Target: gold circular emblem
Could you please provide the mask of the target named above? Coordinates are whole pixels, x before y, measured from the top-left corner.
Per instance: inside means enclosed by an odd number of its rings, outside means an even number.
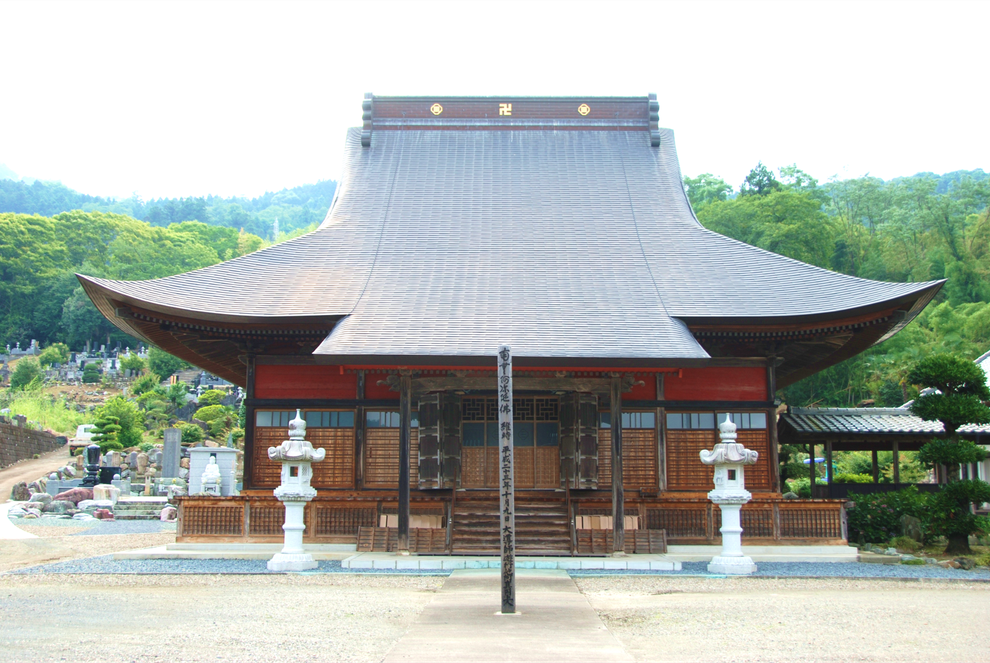
[[[438,103],[434,103],[430,108],[431,112],[435,115],[440,115],[443,111],[443,107]]]
[[[577,109],[578,113],[584,116],[588,115],[590,112],[590,107],[586,103],[582,103]]]

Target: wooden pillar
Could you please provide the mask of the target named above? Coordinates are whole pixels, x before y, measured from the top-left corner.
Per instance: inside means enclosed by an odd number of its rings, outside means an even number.
[[[363,406],[359,405],[355,408],[355,436],[354,449],[355,487],[362,490],[364,486],[364,456],[363,452],[365,445],[365,411]],[[356,398],[359,402],[365,399],[366,374],[364,370],[358,370],[357,381]]]
[[[658,450],[658,491],[662,492],[667,489],[666,462],[666,434],[665,408],[661,407],[657,409],[657,417],[656,426]],[[665,381],[665,375],[662,373],[657,373],[656,380],[656,394],[657,400],[664,401]]]
[[[832,441],[828,440],[825,444],[826,483],[829,484],[826,486],[828,498],[832,498],[833,469],[832,468]]]
[[[400,376],[400,429],[399,452],[398,527],[398,552],[409,552],[410,489],[410,448],[411,426],[411,376],[407,373]]]
[[[768,466],[771,493],[781,493],[779,458],[779,443],[777,426],[776,405],[767,411],[768,440],[769,453]],[[768,399],[771,403],[775,403],[776,385],[775,369],[777,358],[770,355],[767,366],[767,385]]]
[[[879,470],[878,451],[873,449],[871,456],[872,464],[872,473],[873,483],[875,484],[879,483]]]
[[[622,409],[621,405],[622,391],[622,377],[614,374],[611,381],[610,399],[611,413],[612,489],[613,544],[613,552],[623,553],[625,549],[624,542],[624,504],[622,454]]]
[[[252,403],[255,397],[255,356],[250,354],[244,358],[246,366],[245,397],[245,411],[243,473],[242,485],[244,489],[253,488],[253,460],[255,440],[255,408]]]
[[[810,442],[808,446],[809,452],[809,474],[811,491],[813,497],[815,482],[816,484],[815,455],[815,449],[816,445]]]
[[[896,484],[900,483],[899,464],[899,443],[895,440],[892,444],[893,482]]]

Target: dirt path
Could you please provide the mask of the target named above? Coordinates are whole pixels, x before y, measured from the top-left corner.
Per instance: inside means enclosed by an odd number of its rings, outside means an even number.
[[[31,482],[67,464],[70,459],[68,444],[59,449],[43,454],[37,459],[30,459],[19,462],[0,470],[0,502],[9,500],[11,490],[15,484],[22,481]]]
[[[912,582],[853,579],[709,579],[640,577],[627,578],[583,578],[576,581],[604,622],[638,662],[671,661],[907,661],[918,662],[987,660],[989,639],[981,617],[990,613],[990,583]]]
[[[219,661],[380,661],[433,597],[444,578],[333,574],[312,576],[0,576],[0,591],[4,597],[0,617],[0,661],[179,661],[215,663]]]

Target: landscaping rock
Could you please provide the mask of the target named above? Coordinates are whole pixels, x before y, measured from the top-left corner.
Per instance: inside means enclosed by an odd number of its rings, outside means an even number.
[[[795,493],[790,491],[783,494],[783,499],[799,499],[799,496]]]
[[[90,500],[94,497],[92,488],[76,487],[63,492],[56,495],[54,499],[57,500],[63,500],[72,502],[74,505],[84,500]]]
[[[35,481],[27,484],[27,488],[31,494],[46,492],[40,483],[41,482]]]
[[[35,503],[41,503],[42,505],[50,503],[53,499],[52,496],[46,493],[38,493],[31,496],[30,502]]]
[[[55,499],[43,507],[42,511],[45,513],[62,514],[66,513],[71,509],[75,509],[75,504],[71,501]]]
[[[901,535],[908,537],[919,543],[922,542],[923,536],[920,519],[909,515],[902,515],[899,520]]]
[[[73,520],[86,521],[96,520],[91,514],[85,513],[80,512],[75,514],[72,518]]]
[[[72,466],[68,465],[63,467],[60,471],[64,477],[73,478],[76,476],[76,470]]]
[[[101,508],[106,509],[113,508],[114,504],[109,500],[98,500],[94,499],[92,500],[85,500],[81,501],[77,504],[77,508],[81,510],[88,510]]]
[[[96,509],[93,514],[94,517],[101,520],[113,520],[114,516],[113,512],[108,509]]]
[[[10,498],[13,501],[28,501],[31,497],[31,493],[28,489],[26,482],[19,482],[12,487]]]
[[[170,506],[168,506],[163,508],[160,514],[160,520],[163,522],[171,522],[177,520],[177,508]]]
[[[958,566],[955,568],[960,568],[964,570],[971,570],[976,567],[976,563],[973,559],[965,557],[959,557],[953,560]]]
[[[183,468],[188,470],[190,463],[190,459],[187,457],[180,459],[180,468]]]
[[[892,547],[891,547],[884,549],[883,554],[890,555],[899,555],[898,551],[894,548]]]
[[[27,510],[23,507],[18,505],[13,507],[8,510],[8,517],[15,517],[19,518],[23,517],[27,514]]]

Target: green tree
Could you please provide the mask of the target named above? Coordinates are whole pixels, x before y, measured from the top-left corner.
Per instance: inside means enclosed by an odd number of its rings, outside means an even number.
[[[94,384],[100,382],[100,374],[98,366],[94,363],[89,363],[84,366],[82,374],[82,382],[86,384]]]
[[[912,412],[925,420],[941,422],[944,428],[943,439],[932,441],[922,447],[918,454],[919,460],[933,468],[948,466],[949,471],[941,473],[943,482],[948,482],[936,497],[934,509],[937,516],[932,519],[933,529],[948,539],[946,554],[971,554],[968,537],[979,531],[978,522],[971,512],[971,505],[990,501],[990,484],[976,480],[950,481],[959,465],[980,462],[986,457],[986,451],[970,441],[958,439],[957,431],[960,426],[970,423],[982,424],[990,422],[990,409],[983,402],[990,400],[990,390],[987,386],[985,373],[978,365],[960,357],[947,354],[935,354],[924,358],[908,375],[908,381],[935,391],[920,395],[911,406]]]
[[[144,370],[146,366],[145,361],[136,354],[132,353],[121,357],[120,357],[119,362],[120,368],[126,370],[130,370],[139,372]]]
[[[10,388],[14,390],[25,389],[42,378],[42,371],[38,360],[33,358],[28,357],[18,361],[10,377]]]
[[[148,366],[152,372],[166,379],[178,371],[190,368],[190,364],[156,347],[151,347],[148,352]]]
[[[42,367],[48,368],[54,364],[64,364],[68,362],[70,355],[68,346],[63,343],[53,343],[44,349],[39,356],[38,359]]]
[[[781,189],[781,184],[774,176],[772,172],[759,161],[757,166],[747,175],[740,188],[740,196],[759,195],[767,195],[773,192]]]
[[[200,406],[219,405],[224,398],[228,395],[225,391],[216,389],[210,389],[202,393],[197,400]]]
[[[96,417],[115,417],[120,428],[116,438],[123,448],[136,447],[141,443],[144,430],[145,420],[144,414],[135,403],[120,395],[110,399],[102,406],[96,410]]]
[[[112,450],[120,450],[124,448],[123,444],[119,440],[119,436],[122,428],[119,424],[119,418],[110,414],[102,413],[98,417],[94,425],[92,441],[100,446],[101,452],[105,453]]]
[[[708,173],[704,173],[695,178],[684,177],[684,184],[689,200],[693,209],[697,210],[707,204],[716,201],[725,201],[732,192],[732,187],[720,178]]]

